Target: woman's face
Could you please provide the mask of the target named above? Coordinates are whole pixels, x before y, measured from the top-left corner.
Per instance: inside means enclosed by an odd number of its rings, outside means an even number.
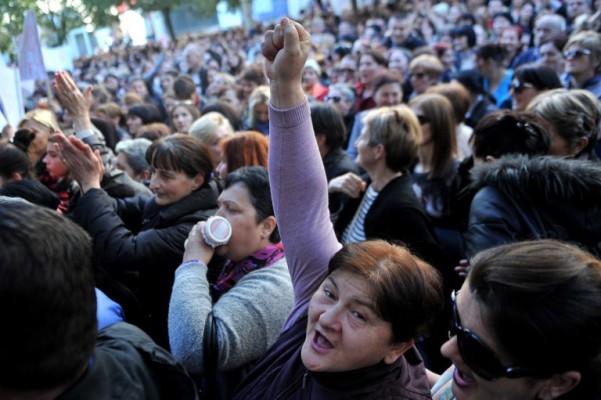
[[[510,86],[510,94],[512,101],[512,110],[517,112],[521,112],[525,111],[528,105],[532,100],[535,97],[540,93],[532,84],[514,79]]]
[[[360,81],[366,85],[371,85],[374,79],[378,74],[382,72],[382,67],[369,55],[362,55],[359,62],[359,77]]]
[[[266,123],[268,122],[268,108],[267,104],[263,103],[259,103],[254,106],[254,110],[255,119],[257,122]]]
[[[501,378],[497,380],[489,381],[482,378],[475,374],[464,361],[459,351],[457,340],[457,336],[453,336],[441,347],[441,353],[453,362],[455,369],[453,378],[452,391],[458,400],[530,400],[538,398],[554,398],[540,395],[547,381],[542,379],[538,380],[527,378]],[[470,291],[468,283],[465,281],[457,297],[456,302],[460,325],[478,336],[498,357],[502,365],[509,366],[516,364],[500,347],[493,338],[489,325],[484,320],[486,308],[475,299]]]
[[[375,365],[382,361],[392,364],[410,346],[410,342],[398,343],[394,342],[391,324],[381,319],[376,312],[372,291],[362,277],[347,271],[335,270],[325,280],[310,300],[306,336],[301,352],[301,358],[304,365],[308,370],[316,372],[331,372],[348,371]]]
[[[590,50],[586,49],[578,44],[574,44],[568,48],[565,54],[571,55],[570,57],[566,57],[566,64],[565,69],[568,74],[575,76],[583,76],[589,75],[593,76],[595,73],[595,67],[593,64],[592,56]]]
[[[55,179],[58,179],[66,177],[69,171],[59,156],[58,152],[54,148],[52,143],[48,143],[47,148],[46,155],[44,156],[43,161],[50,176]]]
[[[138,130],[143,124],[143,122],[141,118],[135,115],[130,115],[127,117],[126,124],[128,129],[128,133],[132,136],[135,137],[136,134]]]
[[[361,167],[369,171],[373,165],[377,164],[377,159],[375,151],[376,146],[372,146],[369,142],[369,131],[367,127],[368,126],[364,126],[360,136],[356,139],[355,145],[357,150],[357,154],[356,163]]]
[[[240,114],[242,110],[242,105],[240,100],[235,89],[229,89],[222,92],[218,99],[219,102],[229,105],[236,113]]]
[[[194,118],[187,108],[183,106],[177,106],[173,109],[172,116],[172,121],[176,132],[181,133],[187,133],[194,119]]]
[[[35,137],[31,142],[27,150],[31,160],[35,163],[40,160],[46,151],[48,144],[48,140],[50,136],[51,129],[33,120],[26,120],[21,126],[21,128],[30,130],[35,133]]]
[[[232,228],[232,234],[229,242],[225,245],[216,248],[216,253],[229,259],[235,262],[242,260],[262,249],[266,247],[269,243],[268,238],[272,231],[266,231],[265,221],[257,223],[257,213],[252,203],[249,191],[243,183],[236,183],[223,191],[218,199],[219,208],[215,214],[228,220]]]
[[[190,178],[186,173],[178,171],[155,168],[152,173],[149,188],[154,192],[156,203],[161,206],[166,206],[174,203],[182,199],[190,194],[202,184],[202,178],[199,174],[196,178]]]
[[[307,67],[305,67],[303,71],[302,80],[303,86],[306,88],[310,88],[318,82],[318,76],[316,72],[313,68]]]
[[[421,144],[422,146],[428,144],[432,142],[432,138],[431,123],[419,105],[413,105],[411,108],[414,113],[418,118],[420,124],[422,135],[422,139]]]
[[[548,66],[554,70],[559,74],[563,72],[565,64],[565,60],[562,52],[554,46],[552,42],[547,42],[539,47],[540,61],[543,64]]]
[[[455,66],[456,58],[453,49],[447,49],[442,55],[441,60],[443,64],[446,68],[452,68]]]

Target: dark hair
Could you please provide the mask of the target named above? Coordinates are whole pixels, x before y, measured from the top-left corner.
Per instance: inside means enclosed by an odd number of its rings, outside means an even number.
[[[48,208],[52,210],[56,210],[60,204],[60,200],[56,193],[53,192],[36,179],[24,179],[20,180],[14,180],[4,183],[0,188],[0,196],[20,198],[28,201],[31,203]]]
[[[156,122],[162,122],[163,120],[160,110],[153,104],[147,103],[136,105],[128,109],[127,116],[135,116],[139,117],[144,125]]]
[[[468,46],[471,48],[475,46],[476,44],[476,35],[474,30],[472,26],[468,25],[464,25],[454,28],[450,31],[450,34],[452,38],[459,36],[466,36],[468,41]]]
[[[444,303],[443,283],[440,275],[436,269],[412,254],[403,245],[395,245],[382,240],[370,240],[368,241],[344,245],[342,249],[336,253],[329,263],[329,271],[342,270],[358,275],[370,285],[375,305],[375,311],[384,320],[391,323],[394,341],[399,343],[425,335],[442,308]]]
[[[200,140],[195,137],[184,134],[173,134],[157,141],[148,147],[145,156],[147,162],[154,168],[184,172],[188,177],[193,178],[199,174],[203,176],[206,184],[209,182],[211,173],[213,168],[211,155],[208,149]]]
[[[600,391],[601,314],[601,262],[591,255],[575,247],[552,240],[536,240],[499,246],[479,253],[472,261],[468,281],[471,293],[476,301],[483,307],[483,323],[490,328],[493,338],[500,346],[517,364],[547,371],[549,375],[577,369],[583,376],[577,388],[560,398],[579,399],[591,398]]]
[[[89,361],[94,347],[97,333],[96,304],[91,258],[92,254],[91,239],[81,227],[51,210],[20,201],[1,204],[0,213],[0,310],[5,328],[0,330],[1,361],[0,366],[0,387],[4,389],[20,390],[49,389],[66,384],[77,378]]]
[[[30,175],[30,162],[26,154],[26,149],[23,150],[12,144],[6,143],[0,143],[0,178],[6,181],[12,179],[14,174],[17,173],[23,178],[28,178]]]
[[[398,84],[402,89],[402,83],[397,76],[388,73],[384,73],[374,77],[373,90],[374,95],[382,86],[390,84]]]
[[[317,102],[310,105],[312,123],[315,134],[323,134],[325,137],[327,147],[331,150],[342,146],[346,139],[347,133],[343,118],[339,110],[332,105],[327,103]]]
[[[267,84],[267,78],[261,65],[256,64],[252,64],[247,66],[240,75],[240,80],[246,80],[254,83],[258,85],[258,86]]]
[[[546,155],[550,147],[551,137],[547,123],[538,115],[530,113],[519,113],[508,110],[502,110],[487,115],[481,118],[472,133],[471,142],[475,157],[482,158],[489,156],[497,158],[507,154]]]
[[[271,190],[269,182],[268,173],[266,168],[262,166],[246,166],[237,169],[226,176],[225,183],[225,190],[237,183],[243,184],[247,189],[249,193],[251,202],[256,211],[256,222],[259,223],[266,219],[267,217],[275,215],[271,198]],[[277,243],[281,240],[277,224],[269,239],[270,243]]]
[[[424,115],[429,119],[433,145],[431,165],[431,169],[428,175],[428,179],[437,178],[443,178],[448,175],[453,166],[454,158],[457,152],[456,123],[453,107],[447,97],[437,93],[425,93],[416,97],[410,101],[409,105],[419,107]]]
[[[102,118],[90,117],[91,121],[94,126],[98,129],[103,136],[107,147],[114,151],[116,145],[120,138],[114,123],[108,119]]]
[[[505,51],[503,47],[499,44],[490,43],[480,46],[476,51],[476,57],[486,60],[491,60],[495,61],[501,65],[503,61],[505,56]]]
[[[466,89],[472,93],[477,94],[485,94],[486,92],[482,84],[482,76],[477,70],[473,69],[467,70],[461,70],[454,74],[453,79],[463,85]]]
[[[362,53],[360,57],[366,56],[370,56],[378,65],[383,67],[387,67],[388,63],[386,58],[385,55],[381,52],[376,50],[368,49]]]
[[[503,18],[509,21],[510,25],[514,25],[514,20],[511,14],[511,13],[503,11],[495,13],[491,19],[491,21],[493,21],[498,18]]]
[[[518,67],[514,72],[514,79],[531,84],[539,91],[555,89],[563,87],[563,86],[555,70],[543,64],[528,64]]]
[[[21,128],[16,131],[13,138],[13,144],[20,150],[25,153],[27,153],[29,146],[35,137],[36,133],[31,130],[26,128]]]
[[[211,103],[204,106],[201,111],[201,115],[204,115],[210,112],[216,112],[224,116],[228,120],[234,131],[238,131],[242,129],[242,120],[240,117],[232,107],[226,104],[219,102],[214,102],[216,103]]]
[[[175,95],[178,100],[191,100],[196,90],[196,85],[192,79],[188,76],[178,76],[175,80],[173,84],[173,91]]]

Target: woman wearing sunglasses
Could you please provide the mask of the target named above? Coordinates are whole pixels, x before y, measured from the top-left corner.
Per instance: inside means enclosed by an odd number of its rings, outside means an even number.
[[[327,183],[311,123],[309,106],[301,85],[302,69],[310,48],[309,33],[301,26],[285,18],[271,31],[266,32],[262,48],[271,88],[269,169],[274,209],[277,216],[295,293],[295,304],[277,341],[238,387],[237,399],[428,399],[430,394],[423,364],[413,345],[415,339],[422,334],[443,303],[441,279],[434,269],[409,253],[405,248],[380,241],[369,241],[342,246],[337,240],[329,216],[327,201]]]
[[[515,70],[509,92],[512,100],[512,111],[524,112],[532,99],[538,95],[546,91],[562,87],[561,82],[556,72],[549,67],[541,64],[528,64],[522,66]]]
[[[582,31],[570,37],[564,48],[564,56],[566,60],[566,66],[565,70],[569,77],[568,88],[572,89],[576,88],[589,90],[599,99],[601,99],[601,34],[593,31]]]
[[[442,346],[441,352],[452,361],[453,365],[439,380],[432,390],[434,400],[450,399],[477,400],[598,399],[601,391],[601,261],[576,247],[551,240],[539,240],[504,245],[481,252],[474,258],[466,281],[459,292],[452,294],[453,314],[449,340]]]

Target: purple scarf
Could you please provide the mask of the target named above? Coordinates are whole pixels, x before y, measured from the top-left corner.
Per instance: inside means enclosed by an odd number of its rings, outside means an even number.
[[[275,244],[271,244],[248,257],[236,263],[228,259],[218,278],[216,283],[212,285],[212,294],[213,302],[217,301],[219,297],[235,286],[237,282],[249,273],[255,270],[270,266],[285,256],[284,255],[283,243],[279,242]]]

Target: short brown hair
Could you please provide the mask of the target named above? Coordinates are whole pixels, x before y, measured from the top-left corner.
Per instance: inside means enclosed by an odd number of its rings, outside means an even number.
[[[421,141],[421,132],[418,120],[413,112],[405,104],[393,107],[383,107],[370,111],[364,119],[364,129],[368,129],[368,140],[370,145],[374,146],[378,144],[382,144],[386,152],[386,163],[387,167],[396,172],[406,169],[413,163],[417,156],[419,145]]]
[[[329,264],[329,271],[332,272],[337,269],[359,275],[370,287],[374,298],[375,310],[383,320],[390,322],[392,326],[393,335],[395,342],[402,342],[424,336],[442,308],[444,303],[444,295],[442,279],[437,270],[414,255],[402,245],[395,245],[382,240],[372,240],[363,242],[348,244],[335,254]]]
[[[145,138],[154,142],[158,140],[171,134],[171,130],[166,124],[162,123],[152,123],[141,126],[136,133],[135,138]]]

